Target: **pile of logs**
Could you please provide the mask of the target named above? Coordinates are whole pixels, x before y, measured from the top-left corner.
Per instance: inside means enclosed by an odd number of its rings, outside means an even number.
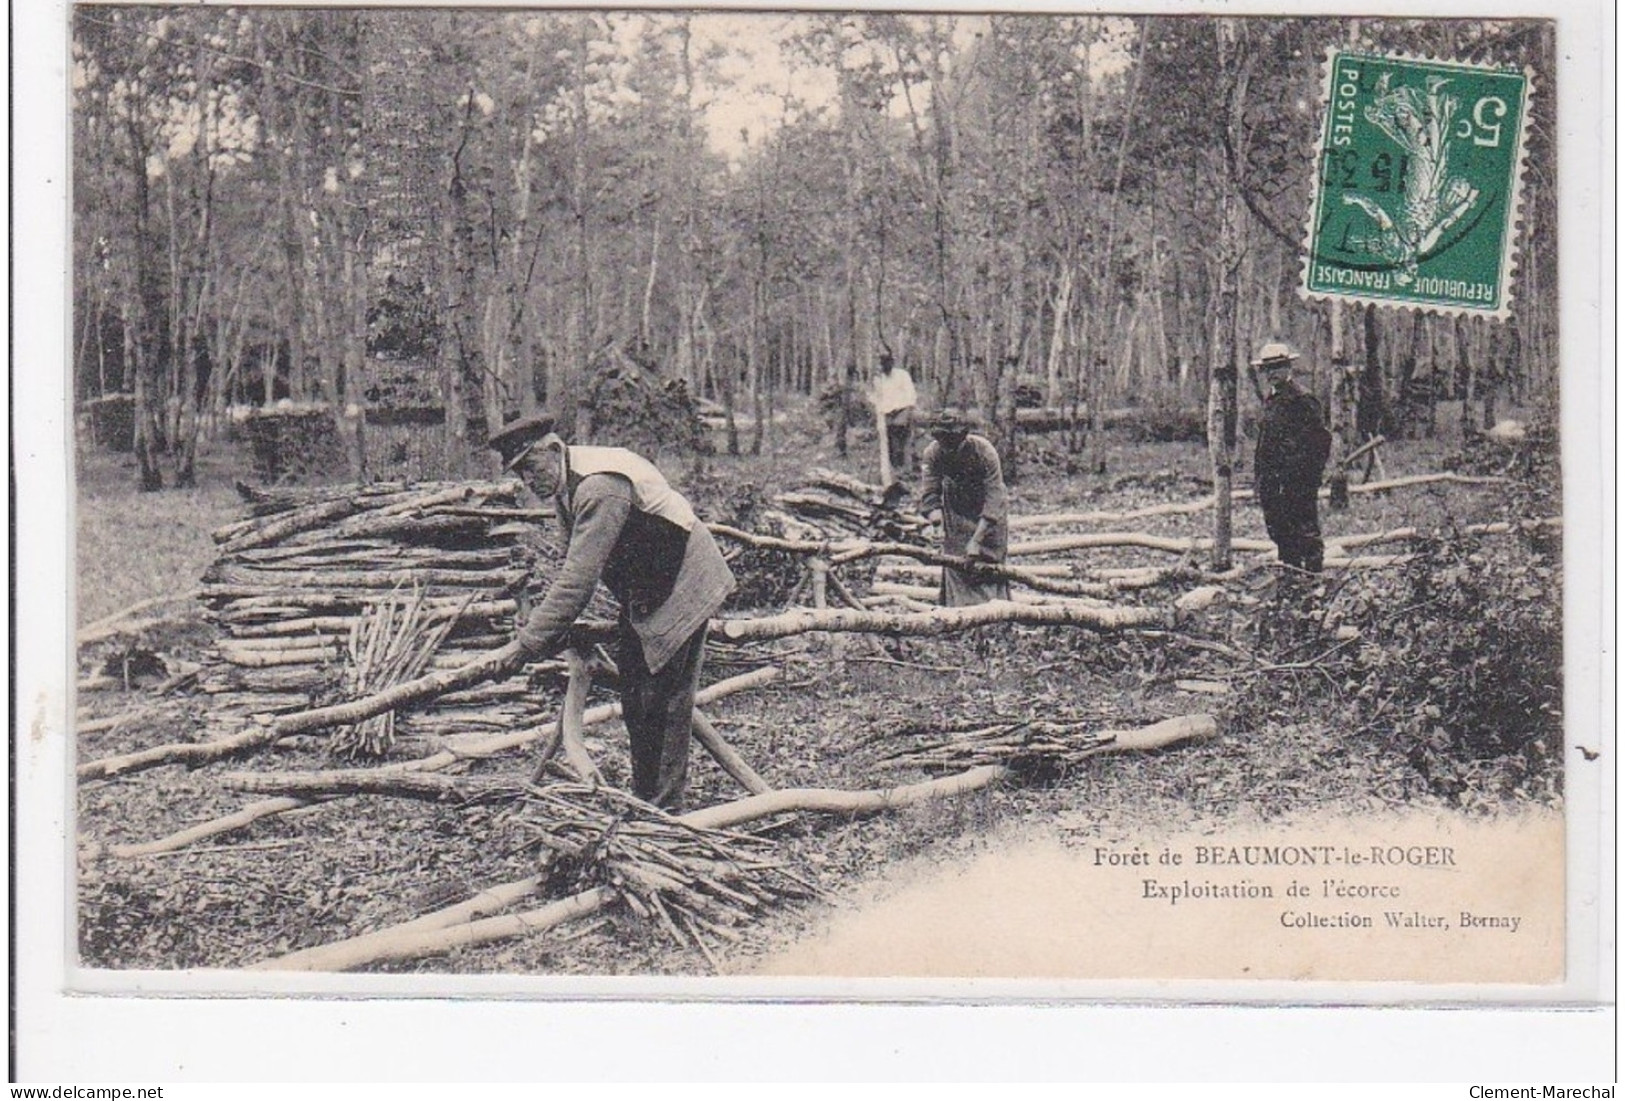
[[[239,487],[255,515],[213,533],[220,555],[206,573],[200,596],[219,638],[199,677],[199,686],[213,697],[211,711],[223,717],[296,712],[425,671],[454,668],[509,641],[532,575],[545,573],[557,552],[543,534],[544,513],[519,507],[515,482],[367,486],[273,495]],[[523,671],[506,678],[446,695],[427,708],[401,717],[404,730],[416,736],[503,730],[536,723],[544,713]],[[397,615],[411,609],[410,626],[391,657],[388,640],[365,641],[362,623],[404,602]],[[373,748],[383,748],[392,738],[374,738]],[[607,604],[595,610],[601,619],[609,616]],[[364,737],[347,748],[366,748]]]
[[[726,551],[740,585],[730,607],[775,610],[800,603],[825,608],[831,598],[850,607],[860,607],[860,596],[867,593],[874,574],[874,562],[846,570],[840,578],[830,573],[831,557],[839,548],[879,541],[924,546],[929,525],[924,517],[904,510],[898,489],[889,491],[842,473],[813,467],[805,484],[772,497],[770,506],[751,515],[752,532],[722,524],[712,524],[713,532],[734,545]]]
[[[929,526],[924,517],[906,510],[897,482],[885,489],[831,470],[816,467],[809,472],[809,482],[803,487],[777,495],[774,500],[777,507],[813,532],[785,532],[793,537],[808,538],[815,534],[825,539],[857,539],[921,543]]]

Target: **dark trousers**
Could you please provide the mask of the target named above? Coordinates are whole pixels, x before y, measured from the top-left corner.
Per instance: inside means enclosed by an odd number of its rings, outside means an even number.
[[[708,628],[700,627],[657,674],[649,672],[640,641],[630,627],[623,623],[617,655],[623,718],[629,734],[633,794],[664,809],[677,809],[686,783],[694,703]]]
[[[1324,546],[1318,519],[1318,494],[1312,490],[1307,493],[1288,493],[1260,498],[1267,531],[1276,546],[1282,564],[1318,574],[1323,568]]]
[[[886,441],[889,459],[895,477],[905,477],[908,473],[907,465],[908,449],[911,433],[911,423],[905,419],[894,421],[888,416],[886,424]]]

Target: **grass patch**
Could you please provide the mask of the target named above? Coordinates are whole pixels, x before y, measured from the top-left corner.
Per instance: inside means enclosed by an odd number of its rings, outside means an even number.
[[[134,457],[86,446],[79,449],[75,465],[76,498],[74,519],[76,572],[75,623],[81,626],[146,599],[194,589],[216,553],[209,532],[244,515],[243,507],[232,483],[252,467],[234,448],[217,440],[200,445],[196,487],[143,493],[138,491]]]

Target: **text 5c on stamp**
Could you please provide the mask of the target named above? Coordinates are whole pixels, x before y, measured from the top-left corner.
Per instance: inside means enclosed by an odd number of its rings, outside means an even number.
[[[1324,126],[1320,135],[1302,288],[1310,298],[1336,298],[1435,310],[1507,316],[1515,252],[1522,157],[1531,86],[1527,72],[1455,63],[1334,51],[1328,59]]]

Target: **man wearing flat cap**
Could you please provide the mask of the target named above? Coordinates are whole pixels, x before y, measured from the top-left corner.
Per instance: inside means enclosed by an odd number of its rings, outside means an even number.
[[[708,528],[650,462],[625,448],[566,445],[554,431],[552,417],[521,418],[492,437],[488,445],[500,454],[504,471],[515,472],[540,499],[553,499],[569,542],[562,565],[519,632],[519,643],[532,659],[549,656],[566,647],[570,627],[585,610],[600,579],[619,603],[617,662],[624,719],[630,738],[633,794],[660,807],[677,809],[686,782],[693,709],[709,621],[736,584]]]
[[[1008,496],[996,447],[978,431],[981,419],[974,411],[948,407],[931,419],[928,425],[932,440],[923,454],[922,508],[931,521],[943,525],[943,553],[967,558],[976,562],[1000,563],[1006,558],[1008,530]],[[945,567],[942,574],[941,603],[952,608],[1010,598],[1006,580]]]
[[[1324,550],[1318,517],[1318,494],[1332,443],[1319,402],[1295,383],[1291,374],[1299,354],[1282,342],[1265,343],[1252,363],[1268,389],[1255,454],[1255,486],[1268,534],[1277,547],[1282,564],[1315,574],[1322,571]]]

